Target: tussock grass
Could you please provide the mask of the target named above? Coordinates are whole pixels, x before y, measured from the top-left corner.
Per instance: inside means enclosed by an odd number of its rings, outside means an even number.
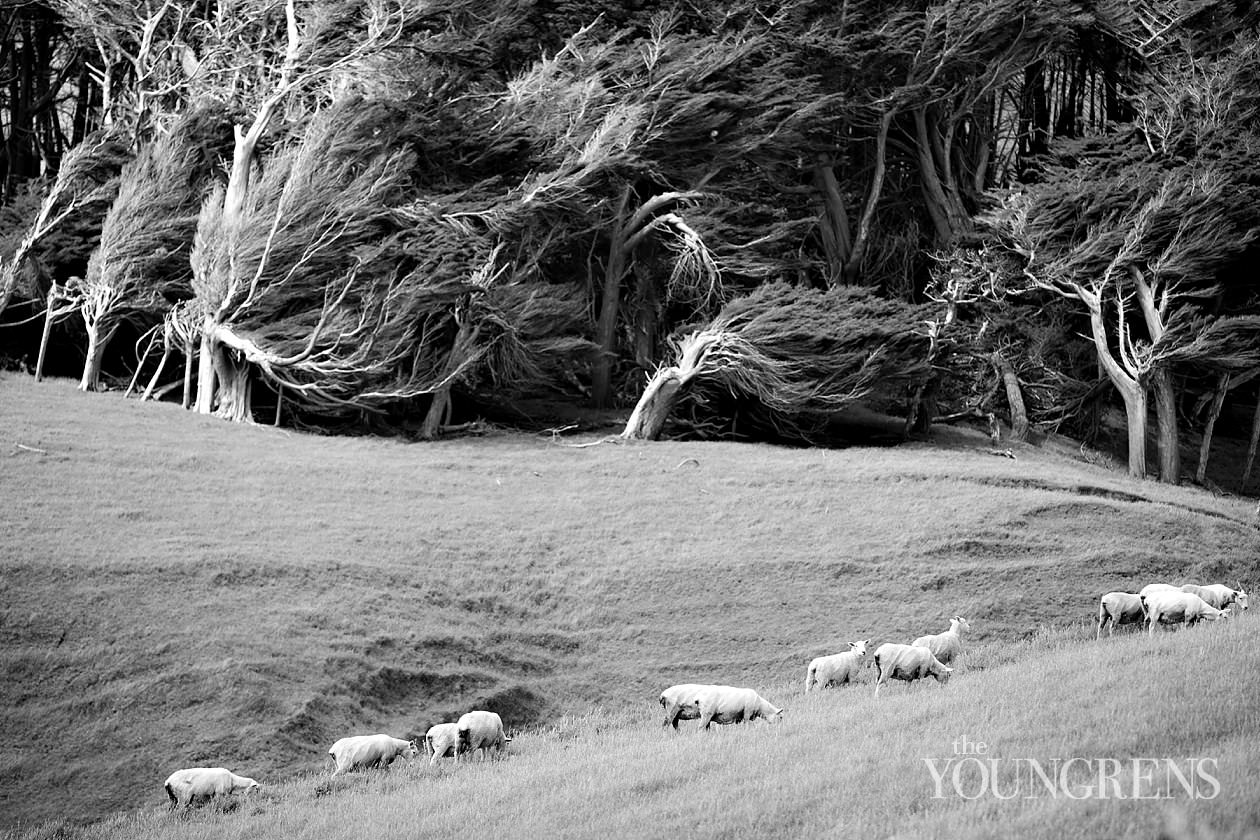
[[[984,440],[944,431],[935,446],[819,451],[730,444],[555,446],[548,437],[501,434],[421,445],[369,439],[320,438],[193,417],[172,407],[76,393],[72,383],[0,378],[0,486],[5,514],[0,552],[0,734],[0,825],[15,828],[58,816],[77,823],[134,807],[139,813],[109,817],[85,836],[171,836],[160,781],[176,767],[221,764],[269,783],[266,796],[226,814],[194,814],[177,824],[180,835],[204,824],[218,836],[460,832],[577,836],[681,832],[689,836],[825,834],[842,823],[883,836],[894,830],[951,836],[955,809],[998,807],[927,801],[901,783],[929,784],[922,757],[946,754],[927,735],[879,734],[906,720],[953,739],[960,724],[994,727],[994,742],[1072,749],[1073,714],[1019,677],[1028,662],[1060,662],[1066,675],[1092,640],[1098,595],[1149,580],[1254,580],[1260,540],[1243,501],[1128,479],[1041,449],[1020,449],[1018,461],[984,455]],[[345,734],[382,731],[409,738],[472,707],[494,708],[519,735],[511,760],[481,767],[404,770],[324,798],[313,794],[330,743]],[[874,707],[866,687],[797,700],[810,657],[846,649],[848,640],[901,641],[947,628],[950,615],[966,614],[974,629],[960,672],[945,690],[893,685]],[[790,712],[783,728],[725,730],[704,741],[658,733],[660,688],[684,680],[752,685]],[[1161,668],[1180,657],[1158,650],[1210,636],[1196,632],[1148,640],[1121,633],[1100,647],[1111,657],[1146,650]],[[473,819],[455,795],[474,782],[503,814]],[[1210,703],[1236,713],[1235,679],[1198,678]],[[1045,803],[1034,802],[993,824],[1037,833]],[[1203,702],[1159,693],[1138,698],[1186,717]],[[1148,738],[1117,711],[1108,725],[1134,751]],[[1071,693],[1072,708],[1106,706],[1107,692]],[[363,830],[339,822],[361,796]],[[1118,661],[1093,676],[1116,682]],[[1018,717],[1038,697],[1038,718]]]

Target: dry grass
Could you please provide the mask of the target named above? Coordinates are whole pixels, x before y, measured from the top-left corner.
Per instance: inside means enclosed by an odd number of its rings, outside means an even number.
[[[1211,638],[1230,641],[1203,656],[1245,654],[1248,627],[1112,641],[1096,672],[1078,668],[1099,593],[1153,579],[1254,580],[1260,541],[1245,501],[1140,482],[1042,450],[1021,450],[1017,461],[985,455],[985,439],[945,432],[935,446],[820,451],[730,444],[556,446],[549,438],[506,434],[416,446],[374,439],[319,438],[198,418],[172,408],[74,392],[72,383],[0,378],[0,485],[5,513],[0,554],[0,708],[0,826],[60,817],[75,823],[125,810],[85,836],[170,836],[159,782],[175,767],[220,763],[268,782],[269,795],[227,814],[193,814],[178,832],[192,836],[344,836],[469,833],[471,816],[455,794],[470,785],[495,804],[474,833],[516,836],[816,836],[836,829],[909,836],[1001,833],[1044,836],[1064,805],[1035,802],[976,821],[992,803],[939,803],[900,788],[931,783],[921,760],[961,733],[1010,745],[1011,755],[1067,755],[1083,743],[1072,734],[1082,713],[1102,747],[1140,754],[1195,709],[1194,737],[1211,736],[1222,719],[1254,728],[1237,693],[1256,689],[1250,679],[1204,679],[1162,694],[1090,692],[1141,651],[1163,666],[1186,660],[1176,647]],[[353,732],[386,731],[407,738],[477,705],[501,711],[510,728],[559,721],[519,737],[512,760],[484,767],[414,768],[316,800],[313,780],[333,739]],[[871,636],[877,643],[943,630],[952,614],[966,614],[976,631],[967,669],[944,690],[911,688],[873,704],[863,688],[797,701],[808,658]],[[656,692],[682,680],[753,684],[794,713],[780,730],[726,730],[707,740],[658,734]],[[1127,805],[1109,825],[1131,834],[1154,824]],[[1219,753],[1256,764],[1246,738],[1219,738]],[[1062,688],[1062,698],[1027,702],[1036,685]],[[1148,721],[1122,712],[1139,700],[1154,712]],[[1222,795],[1255,821],[1256,802]],[[1024,665],[1056,669],[1048,682]],[[873,795],[894,810],[880,816]]]

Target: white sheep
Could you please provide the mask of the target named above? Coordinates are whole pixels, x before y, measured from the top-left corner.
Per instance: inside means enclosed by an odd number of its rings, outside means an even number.
[[[850,651],[815,658],[808,665],[804,691],[808,693],[815,684],[824,689],[830,685],[842,685],[856,680],[871,640],[850,641]]]
[[[431,753],[430,765],[435,764],[438,758],[449,755],[455,758],[459,743],[459,731],[457,722],[448,722],[434,725],[427,732],[425,738],[426,750]]]
[[[1240,584],[1238,589],[1233,589],[1223,584],[1214,584],[1203,586],[1188,584],[1181,587],[1182,592],[1194,594],[1216,609],[1224,609],[1236,603],[1240,611],[1245,611],[1248,607],[1248,596]]]
[[[340,739],[327,751],[334,764],[333,777],[358,768],[388,767],[397,757],[401,756],[409,760],[419,755],[419,748],[415,742],[395,738],[387,734],[352,736]]]
[[[968,621],[960,616],[956,616],[951,619],[950,629],[939,634],[921,636],[912,642],[912,646],[919,647],[924,647],[930,650],[935,658],[943,664],[947,665],[962,653],[962,633],[971,629]]]
[[[666,688],[659,697],[659,701],[665,714],[663,725],[678,730],[678,720],[697,720],[700,715],[697,695],[703,689],[710,688],[711,684],[678,684]]]
[[[710,730],[710,723],[724,724],[736,724],[761,719],[773,723],[781,722],[784,710],[773,705],[758,694],[754,689],[719,685],[712,685],[701,688],[696,697],[700,712],[700,729]]]
[[[1157,591],[1143,599],[1149,625],[1149,634],[1153,635],[1158,624],[1165,623],[1181,623],[1186,626],[1205,620],[1212,621],[1232,617],[1229,609],[1219,610],[1207,603],[1197,595],[1178,591]]]
[[[207,802],[240,791],[246,794],[259,788],[260,784],[254,779],[237,775],[223,767],[213,768],[198,767],[174,771],[164,782],[164,787],[170,800],[170,810],[179,807],[187,808],[195,802]]]
[[[876,697],[881,686],[891,679],[896,679],[911,682],[931,676],[943,685],[948,682],[953,669],[939,662],[928,647],[890,643],[886,643],[879,646],[874,655],[874,662],[879,672],[875,692]]]
[[[1135,623],[1142,623],[1145,619],[1145,612],[1140,594],[1114,591],[1106,594],[1100,599],[1096,639],[1100,639],[1102,627],[1107,626],[1109,631],[1109,635],[1113,635],[1115,625]]]
[[[457,723],[457,731],[458,745],[456,751],[456,756],[467,753],[475,753],[480,750],[480,758],[484,760],[489,757],[489,750],[493,747],[497,754],[501,754],[504,747],[513,739],[506,735],[501,717],[497,713],[481,710],[475,710],[462,715]]]

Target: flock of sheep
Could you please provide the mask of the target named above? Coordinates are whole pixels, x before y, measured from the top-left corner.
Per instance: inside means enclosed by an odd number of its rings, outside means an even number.
[[[1110,636],[1117,624],[1146,623],[1149,633],[1153,634],[1157,625],[1178,623],[1190,625],[1203,621],[1214,621],[1231,616],[1231,608],[1236,605],[1240,611],[1248,609],[1248,596],[1240,583],[1237,590],[1222,584],[1204,586],[1186,584],[1179,587],[1168,584],[1149,584],[1136,593],[1116,591],[1105,594],[1100,600],[1096,638],[1100,638],[1103,627],[1107,627]]]
[[[719,685],[695,684],[678,684],[665,689],[658,699],[665,713],[664,726],[678,730],[678,721],[699,719],[701,729],[709,729],[711,723],[728,724],[762,719],[774,722],[781,720],[784,711],[764,699],[753,689]],[[891,678],[910,682],[931,676],[941,683],[947,682],[953,670],[948,664],[962,653],[962,634],[971,630],[969,621],[959,615],[951,619],[950,628],[942,633],[918,637],[910,644],[884,643],[875,650],[873,662],[878,673],[875,695]],[[814,658],[807,667],[805,686],[806,694],[816,685],[821,688],[855,682],[859,676],[871,639],[850,642],[850,651]]]
[[[432,754],[431,765],[440,757],[479,754],[484,761],[492,748],[499,753],[511,739],[505,732],[501,717],[495,712],[475,710],[461,716],[458,721],[438,724],[430,728],[425,738],[425,749]],[[181,769],[169,776],[164,784],[172,809],[205,803],[239,792],[247,794],[260,787],[260,783],[251,778],[238,775],[224,768],[202,768]],[[405,740],[382,734],[345,737],[336,741],[328,751],[333,764],[332,778],[356,769],[386,767],[399,757],[413,759],[419,755],[421,749],[414,740]]]
[[[1231,608],[1248,609],[1248,595],[1242,587],[1150,584],[1137,593],[1109,592],[1100,599],[1096,639],[1106,626],[1112,635],[1115,625],[1145,623],[1152,634],[1159,624],[1191,624],[1231,617]],[[781,721],[784,710],[774,706],[753,689],[709,684],[678,684],[665,689],[658,699],[665,713],[664,726],[677,730],[680,720],[699,720],[701,729],[709,730],[711,723],[730,724],[759,720]],[[911,644],[883,643],[874,651],[873,664],[878,673],[874,694],[892,678],[908,682],[931,677],[944,685],[954,670],[949,664],[961,654],[963,634],[971,631],[968,620],[956,615],[945,632],[918,637]],[[457,722],[436,724],[427,731],[423,747],[431,756],[430,765],[439,758],[480,752],[483,761],[492,749],[499,753],[510,740],[497,713],[478,710],[463,715]],[[176,771],[164,783],[172,809],[257,789],[260,783],[222,768],[193,768]],[[413,760],[422,750],[416,742],[379,734],[341,738],[328,751],[334,765],[332,777],[360,768],[386,767],[399,756]],[[804,691],[857,681],[870,639],[850,643],[850,651],[814,658],[807,667]]]

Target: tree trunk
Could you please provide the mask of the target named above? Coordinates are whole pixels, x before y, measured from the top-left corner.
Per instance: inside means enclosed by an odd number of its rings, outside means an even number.
[[[1200,448],[1198,465],[1196,471],[1196,481],[1202,485],[1206,477],[1206,471],[1210,453],[1210,448],[1216,422],[1222,409],[1224,400],[1229,388],[1230,373],[1221,373],[1218,379],[1206,422]]]
[[[875,141],[875,150],[873,172],[866,202],[855,233],[851,250],[843,272],[844,282],[852,284],[860,280],[862,263],[870,236],[874,215],[880,199],[885,175],[888,132],[897,111],[891,110],[882,114]]]
[[[1176,409],[1175,391],[1171,372],[1165,369],[1160,369],[1153,372],[1151,379],[1157,415],[1157,441],[1160,466],[1160,482],[1174,484],[1179,483],[1180,473],[1179,426]]]
[[[83,371],[78,389],[82,391],[100,391],[100,378],[101,366],[104,353],[114,333],[114,328],[102,329],[100,322],[87,324],[88,346]]]
[[[852,251],[852,239],[847,212],[838,180],[830,163],[821,159],[815,168],[815,181],[823,199],[823,210],[819,221],[820,233],[828,263],[827,286],[835,286],[845,282],[845,266]]]
[[[603,285],[600,310],[596,328],[597,355],[592,373],[592,397],[596,408],[607,408],[610,399],[612,362],[615,356],[617,318],[622,279],[626,271],[626,258],[625,247],[628,234],[626,212],[631,192],[628,185],[622,193],[613,227]]]
[[[991,356],[991,361],[998,372],[1004,385],[1010,413],[1011,440],[1023,442],[1027,440],[1029,429],[1026,410],[1018,378],[1013,367],[1000,351],[995,350]]]
[[[124,398],[130,397],[138,382],[144,364],[147,360],[157,339],[157,331],[154,327],[149,341],[143,354],[139,359],[136,368],[124,394]],[[164,353],[159,365],[165,365],[166,357],[169,351]]]
[[[433,392],[432,400],[419,434],[422,439],[429,440],[436,439],[440,434],[443,426],[449,423],[451,405],[450,390],[461,371],[465,369],[476,350],[476,344],[481,328],[466,321],[460,325],[443,370],[443,384]]]
[[[215,398],[215,381],[216,373],[214,357],[220,350],[218,343],[213,339],[212,326],[207,315],[207,323],[203,327],[200,342],[200,355],[197,382],[196,407],[197,414],[213,414]]]
[[[1092,337],[1099,363],[1108,378],[1120,393],[1126,409],[1128,432],[1128,472],[1131,477],[1146,478],[1146,451],[1147,397],[1144,384],[1124,369],[1112,354],[1107,338],[1106,325],[1099,296],[1080,289],[1078,295],[1089,311]]]
[[[647,269],[637,261],[631,270],[635,278],[636,295],[634,321],[634,356],[637,365],[646,372],[653,370],[657,363],[657,337],[660,325],[662,305],[658,285]]]
[[[725,334],[719,332],[703,331],[687,335],[680,344],[680,355],[677,365],[661,368],[654,374],[637,403],[621,435],[624,439],[637,439],[654,440],[658,438],[684,387],[704,370],[706,360],[711,349],[725,341]]]
[[[1130,393],[1121,390],[1127,417],[1128,443],[1128,474],[1133,477],[1146,478],[1147,398],[1145,390],[1139,386]]]
[[[678,368],[670,367],[661,369],[652,377],[621,434],[624,439],[657,440],[676,403],[681,391],[682,381],[678,374]]]
[[[172,351],[169,341],[164,348],[164,351],[157,368],[151,378],[140,399],[142,402],[150,399],[170,356]]]
[[[42,381],[47,348],[54,319],[54,299],[57,290],[55,286],[49,293],[45,314],[44,322],[38,354],[35,375],[35,382]],[[1,312],[4,307],[0,307]]]
[[[192,405],[192,376],[194,356],[193,341],[189,338],[184,341],[185,368],[184,373],[182,400],[182,407],[187,411]]]
[[[1257,446],[1260,441],[1260,391],[1258,391],[1256,405],[1253,415],[1253,421],[1245,466],[1240,486],[1240,492],[1244,491],[1253,467],[1257,450]]]
[[[921,186],[927,208],[935,230],[935,245],[943,249],[955,241],[958,235],[969,228],[970,222],[947,164],[951,150],[952,142],[942,143],[934,121],[929,127],[927,108],[917,108],[914,113],[917,153]]]
[[[231,351],[220,345],[212,356],[212,363],[217,381],[217,406],[214,415],[233,422],[244,423],[253,423],[251,399],[252,395],[252,382],[248,363],[243,360],[236,362]]]

